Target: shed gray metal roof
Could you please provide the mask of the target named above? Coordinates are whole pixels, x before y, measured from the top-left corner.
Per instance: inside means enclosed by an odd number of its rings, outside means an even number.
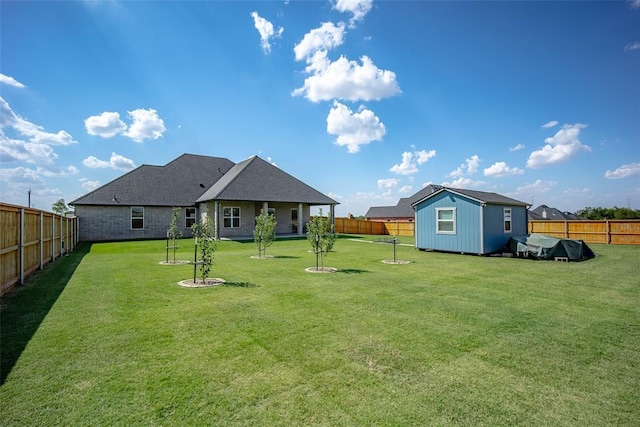
[[[339,203],[334,200],[257,156],[253,156],[235,165],[217,182],[196,200],[202,202],[213,200],[226,200],[305,203],[313,205],[330,205]]]
[[[414,206],[423,201],[435,195],[445,191],[460,195],[486,204],[494,204],[512,206],[518,206],[529,207],[529,204],[492,192],[486,192],[474,190],[470,190],[455,188],[441,187],[440,189],[424,197],[413,202],[412,205]]]

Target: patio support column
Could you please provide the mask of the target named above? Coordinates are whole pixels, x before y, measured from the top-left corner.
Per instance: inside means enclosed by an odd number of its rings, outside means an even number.
[[[263,210],[266,215],[268,212],[268,202],[263,202],[262,210]]]
[[[220,214],[219,216],[220,208],[220,202],[216,200],[215,202],[214,200],[214,210],[213,214],[214,218],[214,237],[217,241],[220,237]]]
[[[297,227],[297,235],[301,236],[302,235],[303,235],[304,222],[303,213],[304,213],[303,209],[303,205],[300,201],[298,204],[297,219],[298,222]]]
[[[336,205],[332,204],[330,206],[330,221],[332,233],[335,233],[335,206]]]

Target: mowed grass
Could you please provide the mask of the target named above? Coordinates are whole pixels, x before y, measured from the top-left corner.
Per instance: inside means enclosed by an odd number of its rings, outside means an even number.
[[[227,285],[207,288],[182,288],[177,283],[194,275],[191,265],[163,266],[165,241],[105,243],[82,246],[36,275],[2,301],[2,368],[4,384],[0,386],[1,425],[327,425],[527,425],[639,425],[640,415],[640,247],[590,245],[599,256],[587,262],[569,263],[425,252],[397,245],[397,258],[411,263],[391,266],[380,261],[393,258],[392,245],[368,243],[372,236],[342,236],[324,262],[340,271],[332,274],[306,273],[305,268],[316,265],[307,240],[278,240],[266,251],[273,259],[250,259],[258,253],[254,242],[221,241],[211,276],[226,279]],[[192,241],[182,240],[178,259],[193,259]]]

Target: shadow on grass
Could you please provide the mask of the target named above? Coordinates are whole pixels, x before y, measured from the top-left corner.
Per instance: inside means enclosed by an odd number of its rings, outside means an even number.
[[[84,256],[90,252],[91,244],[81,244],[74,249],[74,251],[46,265],[42,271],[38,271],[25,280],[24,285],[18,285],[10,292],[1,298],[0,311],[0,385],[3,384],[25,348],[70,280]]]
[[[231,287],[250,288],[255,288],[259,286],[257,285],[252,283],[246,282],[226,282],[223,284],[219,286],[226,287]]]
[[[277,255],[273,257],[277,259],[299,259],[302,257],[297,256],[281,255]]]
[[[368,272],[368,270],[360,269],[338,269],[337,273],[352,274],[359,274]]]

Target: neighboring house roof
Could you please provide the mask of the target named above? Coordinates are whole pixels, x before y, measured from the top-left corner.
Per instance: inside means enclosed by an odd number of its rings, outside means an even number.
[[[258,157],[253,157],[243,162],[236,164],[224,158],[188,154],[184,154],[164,166],[143,165],[69,203],[71,205],[120,205],[165,206],[194,206],[197,201],[210,200],[214,198],[201,198],[205,194],[220,194],[220,190],[230,190],[218,200],[232,200],[223,196],[234,194],[233,200],[290,201],[314,204],[333,204],[337,203]],[[284,191],[291,191],[287,200],[281,200]],[[252,159],[259,160],[252,163]]]
[[[492,204],[512,206],[518,206],[529,207],[529,204],[492,192],[486,192],[474,190],[469,190],[457,188],[440,187],[439,189],[432,193],[427,195],[424,197],[413,202],[412,205],[414,206],[423,201],[435,195],[446,191],[452,193],[460,195],[464,197],[469,198],[484,204]]]
[[[365,216],[365,218],[414,218],[415,214],[415,211],[412,205],[415,201],[419,200],[434,192],[442,187],[435,185],[427,185],[415,194],[407,198],[400,198],[396,206],[380,206],[370,207]]]
[[[332,199],[266,161],[257,156],[253,156],[248,159],[235,165],[219,180],[196,200],[202,202],[213,200],[230,200],[280,202],[301,202],[318,205],[338,204]]]
[[[568,212],[563,212],[555,208],[545,205],[541,205],[536,208],[530,211],[540,220],[583,220],[584,218],[578,216],[572,213]]]

